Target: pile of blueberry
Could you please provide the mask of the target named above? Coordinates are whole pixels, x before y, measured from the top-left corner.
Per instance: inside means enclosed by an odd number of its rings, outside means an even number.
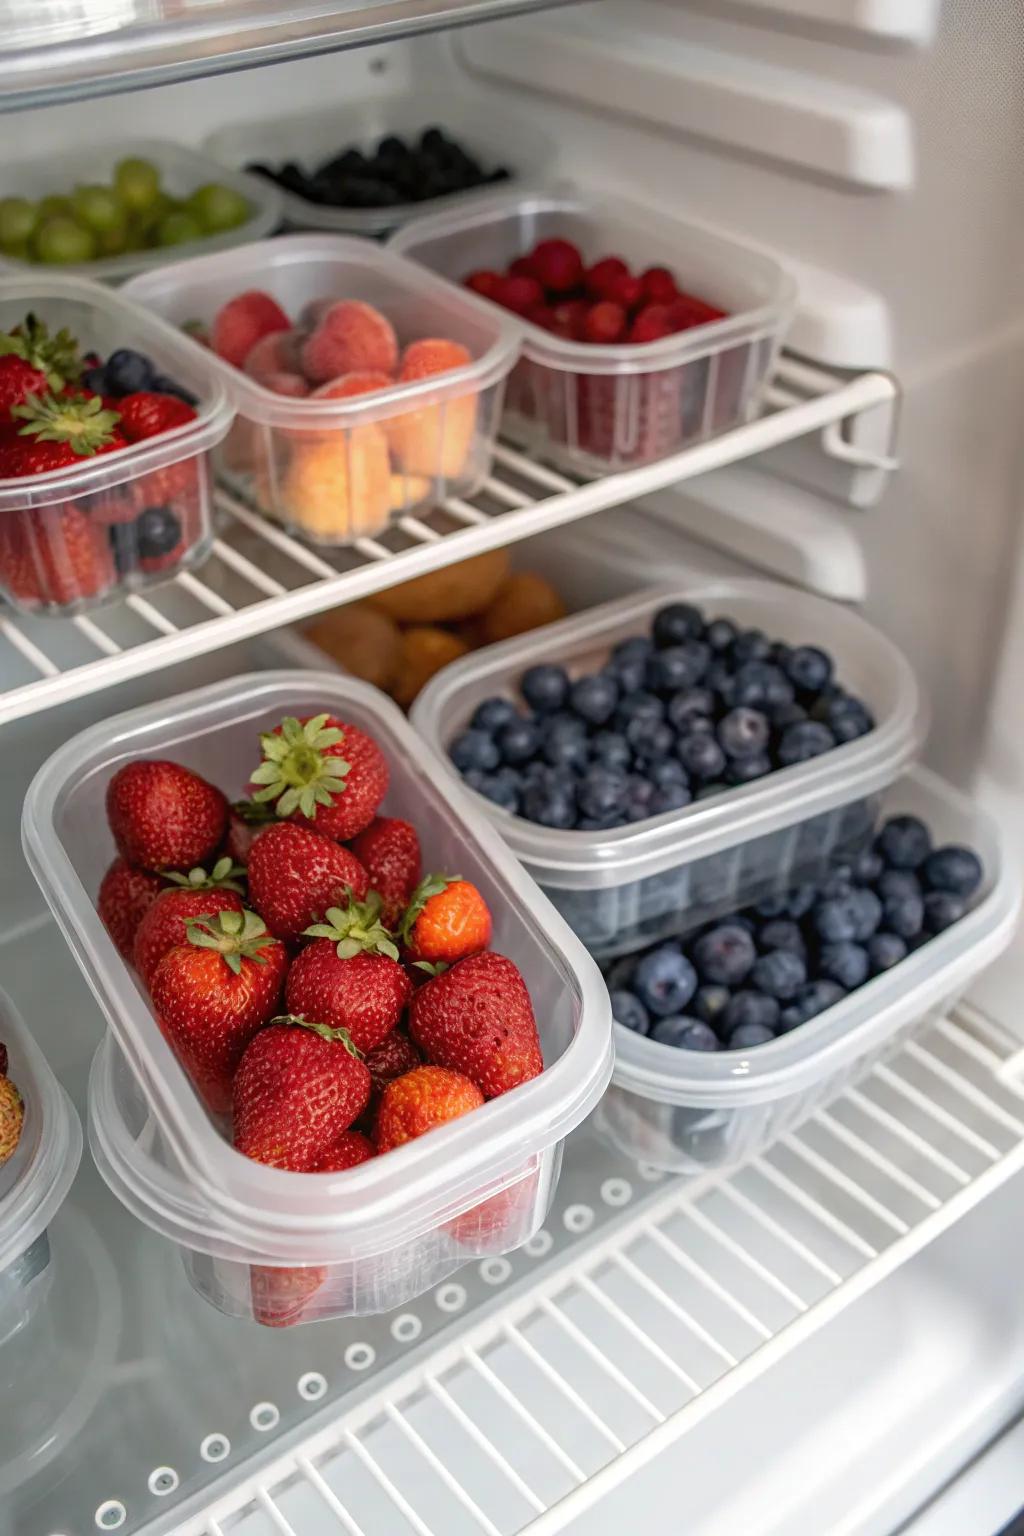
[[[87,364],[82,381],[86,388],[112,401],[140,391],[148,391],[175,396],[194,408],[199,404],[198,398],[175,380],[160,372],[146,355],[131,348],[121,348],[112,352],[104,364],[96,354],[90,354],[85,360]]]
[[[469,726],[449,744],[450,758],[469,785],[503,808],[548,828],[604,831],[657,816],[819,755],[869,732],[875,724],[869,708],[835,681],[832,658],[818,647],[773,641],[758,629],[742,630],[728,618],[707,619],[694,605],[675,601],[655,613],[651,636],[635,636],[617,643],[600,671],[573,679],[562,666],[544,664],[529,668],[519,680],[525,711],[503,696],[486,699],[475,709]]]
[[[292,160],[276,169],[258,161],[248,165],[247,170],[273,181],[276,185],[315,204],[343,208],[386,208],[503,182],[511,175],[505,166],[488,169],[439,128],[429,127],[411,144],[395,134],[384,137],[369,156],[354,146],[330,157],[309,173]]]
[[[954,844],[935,848],[927,827],[916,817],[905,815],[888,819],[870,846],[848,863],[837,865],[822,885],[800,885],[786,894],[686,935],[613,962],[604,971],[616,1022],[658,1042],[691,1050],[748,1049],[784,1034],[824,1011],[872,977],[886,971],[962,917],[982,880],[982,863],[972,849]]]

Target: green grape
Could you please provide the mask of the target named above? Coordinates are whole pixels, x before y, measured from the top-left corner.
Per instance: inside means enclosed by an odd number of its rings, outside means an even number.
[[[172,211],[165,216],[156,229],[156,244],[161,247],[171,246],[201,239],[204,232],[194,218],[184,211]]]
[[[39,226],[34,241],[37,258],[45,264],[62,264],[88,262],[95,256],[96,241],[92,232],[71,218],[59,215],[48,219]]]
[[[189,211],[207,233],[213,234],[233,229],[246,222],[250,215],[250,206],[247,200],[235,190],[219,183],[208,183],[197,188],[190,196],[187,206]]]
[[[35,205],[26,199],[17,197],[0,198],[0,248],[9,253],[13,252],[14,248],[25,246],[35,230],[38,219],[38,212]]]
[[[127,220],[122,220],[121,224],[115,228],[97,232],[96,236],[97,256],[109,256],[120,255],[129,249],[129,226]]]
[[[125,211],[115,193],[107,187],[100,185],[84,185],[76,188],[72,197],[73,208],[78,221],[99,235],[122,232],[125,224]]]
[[[120,161],[115,168],[114,185],[118,195],[124,205],[135,212],[142,212],[151,207],[160,197],[160,172],[152,162],[139,157],[130,157]]]
[[[40,222],[58,216],[66,216],[73,217],[74,211],[70,198],[64,195],[51,194],[43,197],[38,205],[38,216]]]

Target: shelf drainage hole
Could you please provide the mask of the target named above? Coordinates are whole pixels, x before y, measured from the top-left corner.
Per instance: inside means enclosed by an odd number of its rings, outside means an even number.
[[[102,1530],[114,1530],[123,1525],[127,1517],[127,1510],[122,1502],[115,1500],[108,1500],[101,1504],[95,1512],[95,1524]]]
[[[180,1480],[176,1471],[172,1468],[165,1466],[154,1469],[148,1480],[148,1486],[151,1493],[156,1496],[166,1496],[172,1493],[178,1488]]]
[[[482,1279],[487,1283],[493,1285],[499,1285],[508,1280],[512,1272],[512,1266],[508,1259],[503,1257],[489,1257],[480,1264],[479,1271]]]
[[[215,1463],[225,1460],[230,1452],[230,1443],[225,1435],[218,1433],[213,1433],[204,1438],[200,1446],[200,1453],[203,1459],[210,1463]]]
[[[436,1301],[439,1309],[447,1313],[459,1312],[466,1303],[467,1293],[461,1285],[454,1283],[449,1283],[440,1287],[437,1292]]]
[[[407,1313],[398,1316],[392,1322],[390,1331],[394,1339],[399,1343],[411,1342],[417,1339],[422,1333],[422,1322],[416,1315]]]
[[[590,1206],[583,1204],[573,1204],[566,1208],[563,1215],[563,1223],[567,1231],[574,1234],[580,1234],[589,1230],[594,1223],[594,1211]]]
[[[272,1430],[278,1425],[280,1418],[279,1409],[270,1401],[256,1404],[252,1409],[249,1416],[252,1427],[258,1431],[265,1432]]]
[[[663,1176],[663,1171],[650,1163],[642,1162],[638,1164],[638,1171],[641,1178],[648,1182],[655,1182],[661,1180]]]
[[[328,1384],[326,1378],[319,1372],[312,1371],[302,1374],[297,1383],[297,1391],[304,1400],[312,1402],[320,1400],[326,1393]]]
[[[614,1207],[622,1207],[629,1203],[633,1193],[631,1184],[625,1179],[618,1177],[612,1177],[607,1179],[602,1183],[600,1192],[602,1200],[608,1205]]]
[[[542,1228],[524,1243],[524,1250],[531,1257],[544,1257],[552,1250],[554,1240],[550,1232]]]
[[[367,1369],[374,1363],[376,1356],[375,1351],[372,1346],[364,1342],[356,1342],[348,1346],[345,1351],[344,1360],[347,1367],[355,1371],[361,1371]]]

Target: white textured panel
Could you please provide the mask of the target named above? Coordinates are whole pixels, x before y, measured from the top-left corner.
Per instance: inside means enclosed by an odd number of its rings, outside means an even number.
[[[773,17],[802,19],[820,25],[902,42],[927,43],[933,37],[941,0],[733,0],[736,7],[766,21]]]

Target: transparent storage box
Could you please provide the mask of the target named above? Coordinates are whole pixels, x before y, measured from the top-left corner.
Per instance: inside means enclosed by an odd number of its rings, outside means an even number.
[[[590,344],[562,338],[522,319],[523,355],[507,388],[506,429],[533,449],[585,475],[599,475],[656,461],[741,423],[755,414],[796,301],[793,280],[773,258],[695,226],[583,190],[573,193],[510,193],[469,209],[412,220],[391,238],[391,247],[458,284],[476,269],[504,269],[543,238],[563,237],[577,244],[586,265],[612,253],[622,257],[636,274],[653,265],[666,265],[686,291],[726,312],[726,318],[644,344]]]
[[[264,1317],[301,1289],[301,1320],[386,1310],[413,1298],[477,1254],[500,1254],[523,1244],[544,1220],[557,1181],[562,1141],[595,1105],[611,1074],[611,1019],[607,994],[597,968],[488,825],[429,755],[395,707],[372,688],[335,674],[283,671],[241,677],[126,713],[81,733],[48,759],[30,787],[24,809],[23,840],[28,861],[109,1023],[113,1037],[97,1055],[90,1086],[90,1140],[97,1164],[113,1191],[143,1221],[179,1245],[190,1280],[215,1306],[232,1315],[252,1317],[255,1299]],[[103,813],[106,784],[123,761],[139,756],[171,756],[236,794],[244,790],[258,750],[258,735],[288,714],[311,715],[326,709],[371,732],[389,758],[392,779],[383,811],[414,820],[424,842],[424,868],[456,870],[481,888],[494,916],[493,947],[519,965],[533,999],[546,1063],[542,1075],[465,1117],[381,1157],[340,1174],[302,1174],[270,1168],[239,1155],[205,1110],[159,1028],[137,980],[120,959],[93,906],[113,846]]]
[[[229,433],[233,415],[223,386],[201,352],[177,332],[112,290],[79,278],[39,273],[0,280],[0,331],[8,331],[32,313],[54,332],[66,326],[79,341],[82,352],[96,351],[105,360],[115,349],[131,348],[147,355],[157,368],[198,397],[195,421],[111,453],[86,457],[67,468],[33,476],[0,478],[0,595],[25,612],[73,613],[158,583],[204,560],[212,542],[212,451]],[[147,554],[137,535],[137,517],[149,507],[168,507],[181,527],[178,545],[159,554]]]
[[[997,826],[967,799],[930,772],[916,768],[882,797],[879,819],[908,812],[924,819],[938,844],[953,842],[974,847],[986,870],[982,887],[969,914],[890,969],[847,995],[840,1003],[775,1040],[746,1051],[698,1052],[669,1047],[615,1025],[616,1061],[613,1084],[598,1110],[597,1124],[627,1154],[665,1170],[693,1174],[732,1165],[751,1156],[833,1098],[955,1005],[974,978],[1010,944],[1020,911],[1019,872],[1006,862]]]
[[[490,470],[506,378],[519,354],[518,330],[509,318],[372,242],[332,235],[292,235],[171,266],[133,281],[127,289],[133,299],[179,327],[194,319],[208,325],[226,302],[249,288],[269,292],[294,322],[314,300],[353,299],[376,306],[394,326],[401,349],[415,340],[440,337],[462,344],[472,356],[472,364],[375,392],[342,399],[294,398],[275,392],[210,353],[205,354],[223,382],[239,419],[218,457],[218,472],[229,486],[292,531],[319,545],[338,546],[381,533],[393,518],[452,495],[472,494]]]
[[[896,646],[851,610],[793,588],[759,579],[703,579],[639,592],[464,657],[436,674],[417,697],[410,714],[414,726],[454,773],[446,751],[483,699],[498,694],[521,702],[517,683],[524,670],[540,662],[559,663],[574,676],[598,670],[619,640],[649,632],[654,613],[667,602],[684,601],[791,644],[818,645],[832,655],[838,680],[870,706],[876,722],[874,730],[821,756],[661,816],[608,831],[557,830],[527,821],[469,790],[528,871],[589,949],[601,957],[630,951],[658,937],[757,901],[822,872],[838,851],[862,844],[873,825],[877,796],[915,759],[926,734],[926,711],[910,667]]]
[[[50,1286],[52,1274],[47,1228],[66,1197],[77,1171],[82,1151],[81,1125],[71,1102],[8,996],[0,991],[0,1042],[8,1048],[8,1075],[22,1097],[25,1112],[21,1136],[12,1156],[0,1168],[0,1348],[29,1321]]]
[[[162,189],[173,198],[184,200],[199,187],[215,181],[240,193],[250,204],[250,214],[244,223],[230,230],[170,247],[129,251],[84,262],[61,265],[60,274],[86,276],[98,281],[121,282],[133,275],[195,253],[216,251],[272,234],[282,220],[281,194],[270,181],[225,167],[203,151],[179,143],[154,140],[125,140],[112,144],[86,147],[81,150],[25,160],[7,160],[0,175],[0,197],[24,197],[34,201],[46,196],[70,194],[78,184],[111,184],[117,163],[127,157],[144,157],[159,169]],[[0,251],[0,275],[53,272],[53,266],[18,259]]]
[[[414,91],[365,97],[312,113],[224,126],[206,139],[204,147],[213,158],[232,169],[261,161],[276,169],[289,160],[307,171],[352,147],[371,155],[382,138],[395,134],[416,141],[425,129],[438,127],[478,161],[486,172],[505,166],[514,180],[528,185],[548,173],[556,153],[550,139],[527,118],[496,105],[492,98],[428,91]],[[436,210],[455,211],[494,194],[494,185],[381,208],[340,207],[317,204],[297,193],[277,187],[285,220],[290,227],[378,237],[403,225],[410,219]]]

